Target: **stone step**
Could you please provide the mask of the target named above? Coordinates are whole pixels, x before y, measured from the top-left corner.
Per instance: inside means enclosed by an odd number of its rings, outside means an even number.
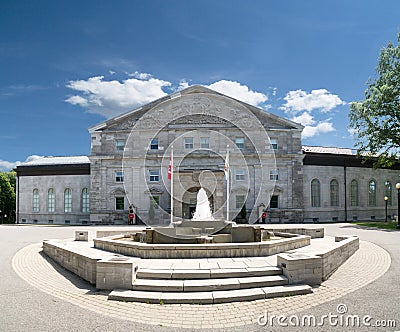
[[[254,277],[232,278],[208,279],[181,280],[149,279],[137,279],[133,282],[132,287],[133,290],[142,291],[165,292],[198,292],[223,290],[246,289],[258,287],[266,287],[284,285],[288,283],[288,281],[286,277],[282,275],[276,275],[274,276],[260,276]]]
[[[242,301],[248,301],[271,298],[300,295],[312,293],[312,288],[307,285],[286,285],[282,286],[277,286],[257,288],[220,291],[196,292],[180,292],[174,293],[128,290],[115,290],[110,293],[108,297],[109,300],[132,302],[154,303],[161,304],[209,304],[226,303]]]
[[[237,278],[249,276],[263,276],[278,275],[282,274],[282,269],[277,267],[270,266],[266,267],[259,267],[237,268],[209,269],[197,269],[193,270],[187,269],[159,269],[139,268],[136,275],[138,279],[195,279],[218,278]]]

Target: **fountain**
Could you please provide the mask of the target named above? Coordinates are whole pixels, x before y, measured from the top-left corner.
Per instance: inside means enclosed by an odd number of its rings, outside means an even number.
[[[192,219],[192,221],[202,221],[206,220],[209,221],[213,221],[214,219],[211,210],[207,194],[204,188],[200,188],[200,189],[197,195],[197,200],[196,209]]]

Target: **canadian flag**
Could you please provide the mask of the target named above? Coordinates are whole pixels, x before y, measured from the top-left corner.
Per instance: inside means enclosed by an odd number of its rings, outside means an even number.
[[[173,165],[173,153],[171,150],[170,161],[168,168],[168,180],[171,180],[172,179]]]

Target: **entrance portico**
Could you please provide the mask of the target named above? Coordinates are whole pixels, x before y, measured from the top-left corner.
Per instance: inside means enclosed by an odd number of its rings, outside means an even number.
[[[224,188],[224,172],[219,170],[182,170],[174,173],[174,216],[180,218],[187,219],[191,219],[197,203],[197,194],[201,187],[205,189],[210,202],[210,206],[215,218],[220,219],[224,218],[225,195]]]

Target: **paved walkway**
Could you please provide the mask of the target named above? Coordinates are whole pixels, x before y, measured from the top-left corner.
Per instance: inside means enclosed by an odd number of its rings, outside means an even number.
[[[34,244],[24,247],[13,257],[12,266],[19,276],[30,284],[44,292],[70,303],[106,316],[141,323],[174,328],[191,328],[195,329],[204,328],[226,328],[255,324],[260,314],[267,310],[270,315],[291,314],[304,311],[322,304],[339,298],[361,288],[379,278],[389,269],[391,262],[390,256],[384,249],[370,242],[360,241],[360,249],[335,272],[333,276],[319,287],[314,289],[314,293],[300,296],[237,303],[210,305],[167,305],[115,302],[107,300],[107,293],[96,292],[96,289],[71,273],[60,268],[40,254],[41,244]]]

